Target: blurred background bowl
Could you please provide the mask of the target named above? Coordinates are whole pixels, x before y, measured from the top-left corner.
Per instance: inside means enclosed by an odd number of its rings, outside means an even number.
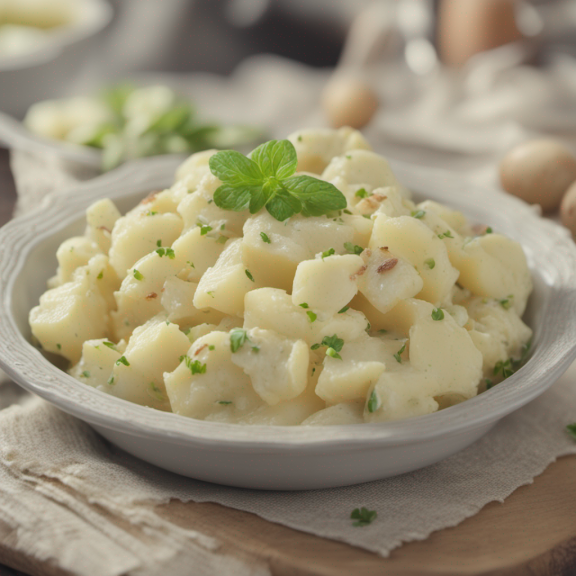
[[[112,19],[113,10],[105,0],[76,0],[75,13],[72,22],[51,35],[48,39],[32,51],[0,58],[0,101],[2,111],[21,118],[31,105],[41,100],[65,95],[70,82],[80,71],[87,57],[97,42],[99,35]]]

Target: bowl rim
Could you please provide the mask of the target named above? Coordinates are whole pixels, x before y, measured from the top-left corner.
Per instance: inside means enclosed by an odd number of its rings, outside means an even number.
[[[410,188],[421,190],[434,200],[442,193],[460,193],[459,202],[474,207],[497,202],[498,210],[517,224],[539,233],[534,235],[546,251],[541,262],[548,282],[561,296],[561,301],[547,302],[543,314],[563,326],[562,333],[552,334],[548,328],[543,333],[547,344],[538,344],[526,365],[507,380],[490,390],[460,404],[432,414],[387,423],[304,427],[298,426],[250,426],[202,421],[151,409],[105,394],[78,381],[54,366],[20,332],[11,306],[14,285],[32,250],[44,240],[83,216],[86,207],[95,200],[105,197],[117,200],[170,185],[180,158],[165,156],[130,162],[107,174],[47,196],[36,209],[11,221],[0,229],[0,343],[0,365],[11,378],[26,389],[90,424],[149,439],[229,450],[240,448],[263,452],[292,449],[313,450],[319,447],[330,450],[363,446],[400,445],[425,441],[488,425],[527,403],[545,391],[569,366],[576,356],[576,247],[567,230],[552,221],[541,218],[536,210],[518,199],[493,189],[478,187],[465,178],[442,170],[421,167],[394,161],[389,162],[398,179]],[[429,189],[433,184],[439,187],[430,194]]]
[[[112,6],[105,0],[82,0],[78,7],[80,14],[70,23],[62,26],[47,43],[29,52],[6,57],[0,58],[0,73],[5,72],[23,70],[44,64],[56,58],[70,45],[94,35],[106,27],[112,19],[113,13]]]

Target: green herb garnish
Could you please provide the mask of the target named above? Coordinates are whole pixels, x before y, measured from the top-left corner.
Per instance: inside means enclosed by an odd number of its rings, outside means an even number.
[[[165,396],[164,395],[154,382],[153,381],[149,383],[149,391],[152,396],[156,399],[160,401],[162,401],[166,400]]]
[[[207,368],[206,364],[202,364],[199,360],[192,360],[188,355],[184,355],[180,357],[180,362],[184,361],[187,367],[190,371],[192,375],[198,374],[202,374],[206,373]]]
[[[346,242],[345,244],[344,242],[344,248],[349,252],[353,254],[360,255],[364,250],[365,249],[358,245],[354,245],[354,244],[350,242]]]
[[[306,313],[311,323],[313,323],[317,318],[317,314],[311,311],[307,311]]]
[[[432,258],[430,258],[426,260],[425,259],[424,263],[430,270],[435,268],[435,260]]]
[[[277,220],[283,221],[295,214],[301,213],[305,216],[321,216],[333,211],[346,208],[346,198],[334,185],[310,176],[293,176],[297,166],[296,150],[289,140],[273,140],[263,144],[252,151],[249,158],[235,151],[229,150],[218,152],[209,159],[210,171],[224,183],[214,193],[214,201],[217,206],[226,210],[242,211],[248,209],[252,215],[264,208]]]
[[[130,364],[128,360],[127,360],[125,356],[121,356],[116,362],[116,365],[121,365],[121,364],[125,366],[130,366]]]
[[[326,257],[336,254],[334,248],[331,248],[327,250],[323,252],[322,252],[321,256],[322,260]]]
[[[372,195],[365,190],[365,188],[361,188],[355,192],[355,197],[360,198],[366,198]]]
[[[253,282],[255,282],[255,281],[252,275],[248,269],[246,269],[245,272],[246,276]]]
[[[402,359],[401,356],[404,351],[405,351],[406,345],[406,341],[403,346],[400,348],[396,354],[394,354],[394,357],[398,363],[402,363]]]
[[[97,279],[99,280],[103,278],[103,270],[98,274]]]
[[[267,234],[263,232],[260,232],[260,235],[263,241],[264,242],[270,244],[271,244],[271,241]]]
[[[346,312],[349,308],[349,306],[345,306],[340,310],[339,309],[338,314],[342,314]]]
[[[109,348],[113,350],[116,350],[116,348],[115,344],[109,341],[104,341],[102,344]]]
[[[353,524],[353,526],[358,527],[362,527],[371,524],[375,520],[377,516],[377,512],[374,510],[369,510],[364,507],[354,509],[350,517],[351,519],[356,520]]]
[[[218,401],[217,403],[221,405],[229,405],[233,403],[232,401]]]
[[[573,423],[566,426],[566,429],[571,436],[575,439],[576,439],[576,423]]]
[[[514,296],[510,294],[507,298],[500,300],[499,299],[499,304],[506,310],[510,309],[512,306],[512,300]]]
[[[134,278],[139,281],[141,281],[145,278],[144,277],[137,269],[134,269],[133,272]]]
[[[304,302],[304,303],[299,304],[299,306],[305,309],[308,309],[309,307],[309,305],[308,304]]]
[[[454,238],[452,235],[451,231],[447,230],[446,232],[439,234],[438,233],[438,238],[442,239],[443,238]]]
[[[83,371],[81,375],[81,376],[85,378],[89,378],[90,376],[90,372],[88,371]]]
[[[238,351],[248,339],[246,330],[239,328],[234,328],[230,333],[230,344],[231,352],[234,353]]]
[[[159,256],[160,257],[166,256],[170,259],[174,259],[175,257],[175,253],[173,249],[171,248],[159,248],[155,251]]]
[[[439,308],[435,308],[432,313],[431,316],[434,321],[440,321],[444,319],[444,314],[443,310]]]
[[[330,347],[329,347],[326,352],[326,355],[331,357],[335,359],[339,359],[342,360],[342,358],[334,348]]]
[[[208,232],[212,231],[213,229],[211,226],[207,225],[199,224],[200,228],[200,233],[201,235],[205,235],[209,233]]]
[[[374,389],[371,394],[367,404],[367,408],[370,413],[372,413],[376,411],[380,406],[380,399],[375,389]]]
[[[417,219],[420,219],[424,217],[426,213],[424,210],[417,210],[411,212],[411,216]]]

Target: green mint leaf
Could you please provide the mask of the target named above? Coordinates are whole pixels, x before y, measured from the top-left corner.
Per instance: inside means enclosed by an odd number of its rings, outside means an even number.
[[[347,206],[347,202],[344,196],[333,184],[305,175],[301,175],[284,180],[282,184],[287,189],[301,201],[303,208],[303,212],[305,216],[321,216],[331,211],[344,210]]]
[[[241,329],[237,328],[230,332],[230,347],[232,353],[236,353],[243,345],[248,339],[246,330]]]
[[[250,204],[252,192],[261,188],[257,185],[238,187],[228,184],[223,184],[214,192],[214,202],[220,209],[235,211],[242,211],[248,208]]]
[[[257,163],[237,151],[229,150],[225,150],[217,153],[210,157],[209,162],[210,171],[221,180],[225,184],[236,186],[247,186],[260,185],[263,180],[263,174]],[[215,197],[216,205],[218,203]]]
[[[439,308],[435,308],[432,313],[431,315],[432,319],[436,321],[440,321],[444,319],[444,314],[443,310]]]
[[[263,241],[264,242],[270,244],[271,244],[271,241],[267,234],[263,232],[260,232],[260,235]]]
[[[302,205],[299,199],[282,190],[270,199],[266,206],[267,211],[277,220],[283,222],[295,214],[302,211]]]
[[[249,210],[252,215],[260,211],[268,202],[273,193],[273,192],[270,186],[265,184],[265,185],[258,187],[257,186],[250,189],[251,198],[249,204]]]
[[[371,394],[367,404],[367,408],[370,413],[374,412],[380,407],[381,403],[380,404],[380,399],[375,389],[374,389]]]
[[[259,146],[251,152],[250,157],[252,161],[256,163],[263,174],[267,177],[273,177],[280,180],[283,180],[291,176],[296,171],[297,163],[297,156],[296,151],[292,143],[287,140],[271,140]]]

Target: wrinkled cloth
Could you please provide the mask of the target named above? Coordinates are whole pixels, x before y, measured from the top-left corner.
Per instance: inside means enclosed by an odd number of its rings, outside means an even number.
[[[371,550],[385,556],[402,543],[426,538],[431,532],[456,525],[491,501],[502,501],[517,488],[530,482],[561,455],[576,453],[576,443],[565,433],[565,425],[576,420],[576,364],[547,393],[503,420],[481,440],[448,460],[409,474],[353,487],[307,492],[272,492],[236,489],[183,478],[140,461],[103,440],[84,423],[21,391],[8,381],[0,386],[0,523],[0,543],[14,551],[47,561],[67,573],[90,576],[188,574],[192,562],[196,574],[268,574],[268,567],[228,554],[214,537],[206,536],[192,527],[182,528],[155,508],[172,500],[216,503],[255,513],[267,520]],[[499,67],[475,80],[461,73],[443,72],[434,79],[415,79],[398,65],[382,68],[376,82],[384,104],[367,133],[377,150],[398,158],[456,170],[485,183],[496,183],[496,160],[511,145],[533,135],[559,130],[559,107],[576,93],[576,86],[570,86],[576,67],[569,59],[559,59],[544,71],[519,66],[503,72]],[[178,80],[179,88],[193,97],[205,117],[264,126],[271,136],[281,137],[301,126],[323,126],[323,117],[317,101],[329,74],[275,58],[259,57],[245,63],[230,80],[204,74]],[[65,165],[55,157],[13,153],[12,166],[19,193],[18,213],[26,212],[46,193],[58,193],[78,180],[94,176],[77,166]],[[360,505],[378,511],[377,521],[361,529],[352,526],[349,513]],[[576,125],[576,109],[564,109],[568,119],[564,126]],[[569,145],[576,143],[576,137],[567,130],[562,134]]]

